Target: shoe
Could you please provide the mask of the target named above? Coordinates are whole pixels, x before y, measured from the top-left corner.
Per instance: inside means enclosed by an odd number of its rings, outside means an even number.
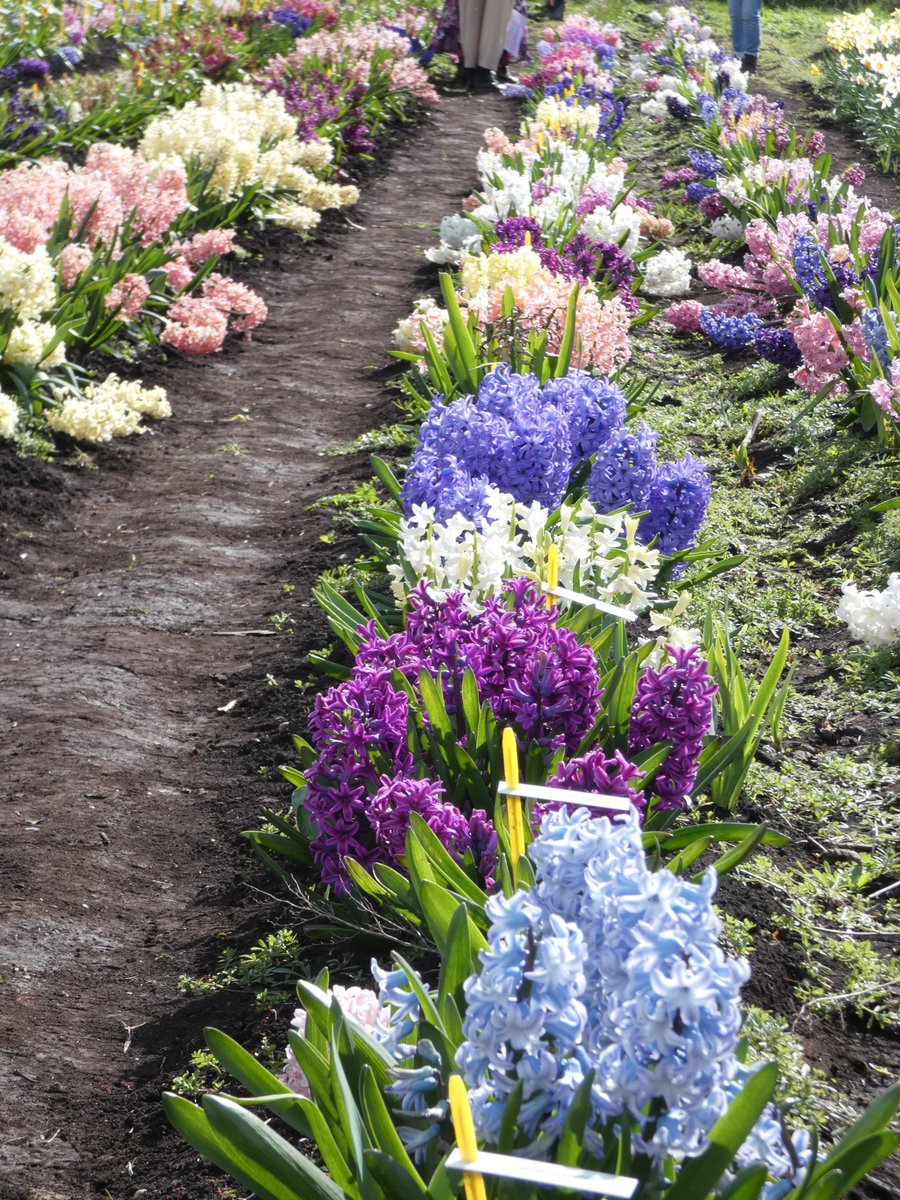
[[[489,69],[480,66],[470,70],[468,85],[468,91],[473,92],[483,93],[494,91],[495,87],[492,75]]]
[[[548,19],[555,21],[563,20],[565,7],[565,0],[554,0],[554,2],[548,4],[546,15]]]
[[[756,73],[757,69],[757,55],[753,54],[744,54],[741,61],[741,68],[744,72],[751,73]]]
[[[509,84],[518,84],[519,80],[517,76],[510,74],[507,65],[503,64],[498,69],[495,74],[496,83]]]

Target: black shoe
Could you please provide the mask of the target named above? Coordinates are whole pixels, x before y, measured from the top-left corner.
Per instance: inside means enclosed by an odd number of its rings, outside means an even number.
[[[508,84],[516,84],[520,81],[517,76],[510,74],[507,65],[502,64],[496,72],[495,77],[497,83]]]
[[[490,70],[480,66],[470,70],[468,88],[470,92],[486,93],[495,90],[495,85]]]
[[[741,68],[743,71],[751,74],[757,72],[757,55],[753,54],[746,54],[742,56],[741,64]]]
[[[565,0],[554,0],[554,2],[548,4],[546,15],[548,19],[555,21],[562,20],[564,16],[565,4]]]

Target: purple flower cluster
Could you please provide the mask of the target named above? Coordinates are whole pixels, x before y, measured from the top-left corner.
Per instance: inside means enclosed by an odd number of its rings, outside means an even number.
[[[303,36],[308,30],[312,23],[311,19],[289,8],[279,8],[268,14],[268,19],[276,23],[281,24],[289,29],[295,39]]]
[[[631,787],[629,782],[639,778],[641,773],[618,749],[610,759],[601,749],[594,749],[582,756],[558,763],[555,774],[548,779],[548,786],[552,787],[628,798],[642,821],[646,805],[644,793]],[[613,817],[614,813],[593,809],[592,815]],[[543,811],[562,806],[550,803],[544,806]]]
[[[685,190],[685,194],[688,201],[692,204],[698,204],[714,192],[714,188],[713,190],[705,180],[698,180],[688,184]]]
[[[740,349],[751,343],[762,324],[761,318],[755,314],[739,315],[730,316],[724,313],[715,311],[711,308],[704,308],[700,315],[700,328],[715,344],[727,349]]]
[[[698,178],[697,174],[692,167],[685,167],[677,170],[669,170],[663,173],[660,179],[660,186],[667,189],[677,187],[694,182]]]
[[[798,282],[803,291],[810,299],[819,312],[831,305],[833,291],[838,293],[858,283],[859,278],[851,262],[830,262],[824,249],[816,239],[808,234],[798,234],[791,252]],[[833,283],[829,280],[827,270],[833,277]]]
[[[658,808],[664,811],[684,808],[695,779],[704,738],[709,733],[712,716],[712,699],[718,689],[708,673],[707,663],[699,657],[696,647],[679,648],[669,645],[668,650],[673,661],[658,670],[649,669],[639,678],[632,707],[629,731],[629,750],[637,753],[661,741],[672,740],[673,746],[649,787],[659,798]]]
[[[783,328],[760,328],[753,337],[753,346],[757,354],[765,360],[788,369],[793,369],[801,365],[803,358],[792,332]]]
[[[673,94],[666,95],[666,106],[671,116],[681,120],[688,120],[693,117],[695,111],[693,105],[688,101]]]
[[[622,428],[615,430],[599,449],[588,483],[588,494],[593,503],[602,510],[611,512],[630,504],[637,508],[643,507],[656,470],[656,455],[655,448],[657,436],[644,422],[635,432]]]
[[[706,515],[711,492],[711,479],[709,470],[698,460],[688,455],[675,462],[662,464],[653,477],[646,497],[645,506],[649,511],[639,525],[639,536],[649,543],[658,537],[657,546],[664,555],[693,547]]]
[[[318,140],[324,126],[331,122],[340,122],[340,136],[346,150],[353,154],[370,154],[374,147],[365,119],[364,98],[367,90],[365,84],[356,84],[344,92],[341,81],[320,70],[308,70],[301,76],[286,75],[266,83],[264,90],[276,92],[283,99],[286,110],[297,118],[297,136],[302,141]]]
[[[440,678],[449,714],[458,715],[464,672],[473,670],[481,699],[489,704],[499,724],[513,726],[525,745],[537,744],[550,754],[562,747],[571,752],[591,728],[599,710],[600,687],[593,652],[569,630],[555,626],[555,613],[547,609],[532,583],[512,580],[499,597],[490,598],[482,614],[469,614],[459,593],[435,601],[422,584],[411,595],[406,630],[385,639],[378,636],[372,623],[360,631],[363,637],[350,679],[318,697],[308,726],[316,757],[306,774],[308,786],[305,806],[315,830],[310,848],[325,883],[343,892],[348,881],[345,859],[350,856],[368,868],[380,860],[396,866],[402,857],[411,813],[418,813],[451,852],[460,857],[469,852],[481,877],[489,878],[496,860],[496,832],[481,809],[467,814],[442,797],[441,785],[421,776],[423,766],[411,753],[406,732],[412,716],[408,694],[392,682],[394,670],[402,672],[416,691],[422,670]]]

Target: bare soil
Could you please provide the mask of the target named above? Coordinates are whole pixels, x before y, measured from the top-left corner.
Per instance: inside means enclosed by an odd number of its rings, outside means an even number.
[[[247,945],[262,927],[261,911],[248,886],[250,855],[239,837],[267,804],[284,805],[287,785],[259,769],[291,758],[289,734],[298,731],[293,678],[305,673],[305,652],[327,640],[327,628],[308,595],[318,573],[354,549],[321,541],[331,521],[308,504],[368,477],[366,456],[323,458],[320,452],[392,418],[383,372],[392,328],[423,288],[416,270],[434,227],[472,186],[475,156],[485,126],[513,122],[513,108],[497,96],[450,98],[389,157],[389,169],[369,182],[349,219],[331,219],[313,247],[277,237],[243,277],[266,297],[270,319],[251,342],[233,342],[212,360],[164,363],[142,376],[167,387],[176,415],[147,436],[91,453],[93,470],[0,456],[0,1196],[5,1200],[81,1200],[86,1197],[217,1196],[215,1177],[164,1124],[158,1096],[197,1045],[203,1024],[217,1023],[236,1035],[255,1015],[245,994],[188,999],[178,992],[178,978],[208,973],[225,945]],[[281,634],[270,616],[290,610],[296,632]]]

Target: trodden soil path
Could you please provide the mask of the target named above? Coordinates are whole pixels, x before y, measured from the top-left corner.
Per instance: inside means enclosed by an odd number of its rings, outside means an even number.
[[[287,742],[291,697],[271,687],[261,704],[262,681],[286,646],[299,675],[304,651],[324,640],[324,625],[309,606],[308,589],[341,548],[319,543],[326,519],[306,513],[307,504],[365,476],[366,458],[321,458],[321,447],[348,440],[390,416],[390,401],[375,369],[383,366],[392,328],[423,288],[421,249],[431,241],[431,229],[472,185],[475,156],[485,126],[513,121],[511,105],[492,96],[450,98],[392,155],[388,171],[368,184],[349,224],[334,221],[315,247],[283,241],[244,277],[266,297],[270,318],[252,343],[232,345],[212,360],[171,365],[147,380],[167,386],[176,415],[155,434],[96,453],[97,472],[0,461],[0,1198],[78,1200],[88,1196],[213,1197],[216,1186],[162,1120],[157,1098],[170,1077],[183,1069],[205,1021],[228,1023],[221,997],[191,1002],[177,992],[178,976],[201,973],[255,921],[245,882],[248,856],[237,835],[255,824],[266,799],[286,800],[284,790],[257,770],[271,748]],[[274,629],[267,617],[285,606],[302,616],[293,639],[225,634]],[[284,582],[298,585],[288,602],[280,594]]]

